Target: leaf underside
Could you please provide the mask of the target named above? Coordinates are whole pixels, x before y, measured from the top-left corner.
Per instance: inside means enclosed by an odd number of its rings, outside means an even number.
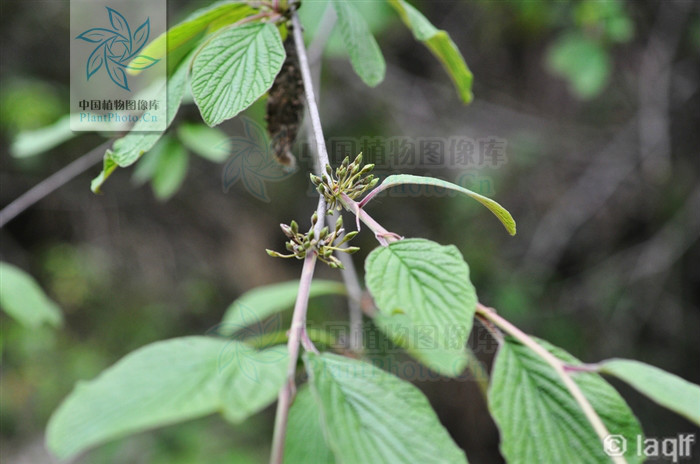
[[[562,463],[566,462],[610,464],[610,458],[604,451],[603,444],[573,397],[552,368],[530,349],[510,337],[506,337],[500,347],[494,363],[488,397],[489,409],[501,433],[501,452],[509,463]],[[617,391],[596,373],[576,373],[574,379],[581,389],[612,435],[622,435],[630,445],[625,456],[629,463],[638,463],[643,461],[642,457],[636,455],[635,444],[642,431],[638,421]],[[568,364],[579,365],[580,361],[564,351],[538,339],[547,350]]]
[[[59,458],[66,459],[98,444],[155,427],[173,424],[220,411],[228,420],[239,422],[273,402],[286,377],[287,354],[285,347],[274,347],[260,352],[241,343],[229,340],[192,336],[153,343],[131,353],[106,370],[94,380],[79,383],[53,414],[47,428],[47,445]]]
[[[427,399],[415,386],[373,366],[368,363],[328,353],[317,355],[307,352],[305,359],[310,384],[321,413],[321,421],[328,443],[338,462],[357,464],[363,463],[386,464],[418,462],[466,464],[467,460],[463,451],[453,442],[446,429],[442,426]]]

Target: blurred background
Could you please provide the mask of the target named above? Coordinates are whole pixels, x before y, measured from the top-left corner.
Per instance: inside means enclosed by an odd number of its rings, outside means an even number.
[[[474,74],[474,102],[466,107],[459,102],[447,75],[383,2],[357,2],[376,36],[387,62],[387,77],[376,89],[367,88],[353,72],[337,37],[330,36],[321,71],[320,107],[326,135],[334,162],[349,154],[345,141],[352,140],[382,174],[401,171],[458,181],[464,179],[508,208],[518,222],[518,234],[511,238],[487,210],[464,198],[418,195],[376,198],[369,211],[390,231],[456,245],[467,259],[480,299],[529,332],[562,347],[587,363],[611,357],[636,358],[700,384],[700,245],[700,7],[695,1],[515,1],[413,1],[435,25],[449,32]],[[3,463],[53,463],[43,447],[43,431],[49,416],[78,380],[91,378],[133,349],[165,338],[208,333],[237,295],[260,285],[298,278],[301,262],[269,259],[264,248],[283,249],[278,223],[308,218],[316,203],[306,179],[310,163],[302,132],[296,149],[299,171],[266,184],[268,203],[237,181],[224,193],[226,159],[209,160],[190,151],[177,154],[179,173],[163,181],[122,168],[107,181],[100,196],[90,192],[90,182],[101,170],[97,164],[8,223],[0,232],[2,258],[32,274],[66,316],[62,328],[27,329],[2,313],[0,445]],[[56,124],[68,111],[69,75],[69,2],[3,0],[1,8],[0,133],[1,140],[0,203],[2,208],[43,179],[107,140],[101,134],[67,134]],[[98,448],[77,463],[258,463],[267,461],[274,411],[273,406],[239,426],[230,426],[216,416],[142,434]],[[428,395],[439,416],[472,463],[499,463],[498,433],[473,380],[418,380],[417,385]],[[697,431],[689,422],[659,407],[615,381],[650,437]],[[392,167],[385,151],[391,151],[390,139],[414,144],[406,159],[424,160],[421,141],[444,141],[444,159]],[[310,323],[347,320],[347,308],[342,298],[314,301]],[[327,4],[305,0],[301,11],[310,41]],[[171,25],[207,2],[171,1],[168,15]],[[33,131],[54,124],[54,141],[67,139],[47,150],[32,145]],[[172,129],[201,121],[194,104],[182,107]],[[480,359],[489,364],[494,350],[477,328],[473,342]],[[355,239],[362,251],[354,257],[358,265],[376,244],[369,232]],[[243,136],[245,128],[240,117],[219,126],[227,137]],[[458,158],[454,141],[474,145],[473,158]],[[255,104],[245,115],[263,125],[264,104]],[[339,273],[320,267],[318,276],[339,280]]]

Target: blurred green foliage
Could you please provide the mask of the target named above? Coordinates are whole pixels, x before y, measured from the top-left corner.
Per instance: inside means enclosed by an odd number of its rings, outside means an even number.
[[[52,123],[65,113],[64,95],[53,85],[35,78],[14,76],[8,80],[3,79],[0,88],[0,123],[7,134],[15,135],[20,132],[41,128]]]
[[[622,1],[614,0],[602,2],[595,0],[586,0],[574,4],[571,13],[574,24],[556,39],[548,51],[547,62],[550,70],[568,80],[572,93],[582,99],[589,99],[599,95],[608,83],[612,69],[611,49],[613,44],[630,42],[634,34],[634,26],[626,11]]]

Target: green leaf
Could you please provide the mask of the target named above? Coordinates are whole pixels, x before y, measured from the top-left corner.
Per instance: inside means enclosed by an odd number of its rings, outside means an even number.
[[[33,130],[20,132],[10,147],[10,152],[14,158],[25,158],[37,155],[47,151],[59,145],[72,138],[76,135],[70,128],[71,118],[78,115],[66,115],[54,123],[48,126]]]
[[[425,185],[444,188],[462,193],[476,200],[490,210],[499,219],[510,235],[516,235],[516,224],[510,213],[497,202],[470,190],[460,186],[443,180],[429,177],[401,174],[399,175],[390,175],[361,202],[365,204],[373,197],[380,192],[396,186],[404,184]]]
[[[264,319],[272,315],[286,310],[294,306],[298,293],[299,281],[296,280],[259,287],[247,292],[231,304],[226,311],[221,324],[221,334],[230,335],[241,329],[252,325],[261,324]],[[344,284],[340,282],[324,280],[313,280],[311,284],[309,298],[327,295],[346,295],[347,291]]]
[[[365,20],[371,33],[375,36],[382,33],[395,23],[396,16],[394,10],[384,1],[378,2],[352,2]],[[322,0],[323,1],[307,2],[298,11],[299,17],[304,29],[304,36],[307,40],[310,44],[314,39],[324,29],[319,27],[328,8],[332,9],[335,17],[335,10],[330,1]],[[325,44],[323,51],[324,56],[336,58],[347,56],[345,45],[338,28],[333,28]]]
[[[125,136],[115,141],[112,147],[105,153],[103,169],[99,176],[92,181],[91,188],[93,192],[99,193],[102,185],[117,167],[126,167],[136,162],[142,155],[153,147],[162,136],[164,132],[131,132]],[[158,98],[159,101],[166,101],[166,128],[172,123],[179,108],[185,91],[185,86],[190,60],[186,59],[180,65],[173,75],[168,78],[166,85],[164,85]],[[144,122],[140,121],[135,124],[134,129],[138,128]]]
[[[154,147],[141,156],[134,168],[132,174],[132,180],[135,185],[139,186],[152,179],[153,176],[157,171],[162,152],[159,148],[159,142]]]
[[[79,383],[53,414],[47,427],[47,445],[59,458],[66,459],[98,444],[152,428],[176,423],[221,411],[228,420],[239,422],[273,402],[286,377],[287,354],[285,348],[279,346],[259,352],[239,342],[205,337],[184,337],[150,344],[129,354],[92,381]]]
[[[475,290],[469,279],[469,269],[458,249],[453,246],[443,246],[425,239],[406,239],[372,250],[366,261],[366,285],[374,298],[378,311],[374,317],[377,324],[396,344],[403,347],[421,362],[440,373],[451,376],[457,376],[463,371],[467,363],[466,342],[471,330],[477,299]]]
[[[380,49],[363,17],[352,2],[333,0],[333,5],[337,13],[338,25],[344,44],[354,70],[368,86],[373,87],[382,82],[385,76],[386,65]]]
[[[235,116],[262,96],[272,85],[285,59],[285,52],[279,32],[272,24],[249,24],[227,29],[215,36],[201,48],[194,60],[191,84],[193,96],[205,122],[211,127]]]
[[[530,349],[510,337],[506,337],[500,347],[493,367],[488,398],[489,408],[501,434],[501,451],[507,462],[513,464],[582,462],[610,464],[610,457],[605,454],[603,444],[573,397],[552,368]],[[611,435],[622,435],[630,445],[625,456],[629,463],[643,462],[643,458],[636,455],[636,439],[643,434],[639,423],[617,391],[598,375],[593,373],[576,373],[573,378],[604,423]],[[572,365],[581,365],[579,361],[566,352],[543,341],[536,341],[558,358]]]
[[[158,162],[154,173],[151,180],[151,184],[156,198],[162,201],[166,201],[178,191],[186,176],[189,162],[188,155],[183,146],[176,140],[169,137],[165,137],[151,150],[158,150]]]
[[[468,104],[473,100],[472,87],[473,76],[459,50],[446,31],[441,30],[425,42],[430,51],[438,58],[449,75],[463,103]]]
[[[563,36],[556,40],[547,53],[547,65],[552,72],[566,79],[569,83],[569,90],[580,99],[587,100],[597,96],[602,92],[608,82],[612,68],[611,60],[607,52],[600,43],[578,33],[572,33]]]
[[[411,5],[403,0],[389,0],[390,5],[399,13],[402,20],[411,31],[416,39],[424,43],[433,54],[440,62],[451,78],[460,97],[464,103],[469,103],[473,100],[472,87],[473,76],[458,48],[447,32],[438,29],[432,25],[424,15]]]
[[[162,132],[132,132],[114,142],[111,158],[121,167],[125,167],[129,166],[135,162],[147,151],[155,145],[162,135]],[[166,127],[169,127],[178,111],[185,92],[186,79],[188,71],[188,64],[189,60],[186,60],[173,75],[168,78],[167,83],[162,89],[158,99],[162,101],[166,100]],[[134,125],[134,130],[138,130],[142,124],[149,124],[139,121]]]
[[[284,452],[284,462],[288,464],[310,463],[317,464],[336,464],[333,454],[326,442],[324,429],[321,423],[321,410],[319,405],[316,401],[307,383],[300,388],[290,409]]]
[[[637,390],[657,403],[677,413],[700,426],[700,386],[689,382],[682,378],[653,366],[638,361],[622,359],[609,359],[598,364],[598,372],[614,376],[629,384]]]
[[[195,11],[181,22],[159,36],[143,49],[141,54],[152,58],[159,59],[175,51],[203,33],[211,33],[226,25],[234,23],[244,18],[256,13],[256,11],[244,2],[232,1],[227,0],[215,3],[207,7]],[[138,74],[139,70],[129,70],[129,74]]]
[[[225,161],[231,155],[232,146],[231,142],[227,136],[223,131],[200,124],[187,123],[178,126],[178,137],[187,148],[196,154],[208,160],[218,163]]]
[[[28,328],[36,328],[45,323],[54,326],[60,326],[62,322],[62,315],[60,309],[44,292],[34,279],[28,274],[16,266],[0,261],[0,307],[9,315]]]
[[[339,462],[380,464],[385,463],[467,463],[464,452],[453,441],[438,419],[425,396],[415,386],[373,366],[368,363],[328,353],[317,355],[307,352],[305,359],[310,384],[321,409],[322,423],[327,433],[327,440]]]

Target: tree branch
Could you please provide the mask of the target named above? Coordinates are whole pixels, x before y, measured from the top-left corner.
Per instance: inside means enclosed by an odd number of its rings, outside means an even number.
[[[305,258],[300,281],[299,291],[295,305],[287,346],[289,354],[286,383],[279,392],[274,426],[272,450],[270,464],[283,464],[284,446],[289,413],[289,409],[296,393],[295,376],[300,343],[304,339],[309,293],[316,262],[316,253],[310,253]]]
[[[361,303],[363,292],[362,287],[351,255],[337,251],[336,256],[344,266],[340,271],[348,293],[349,327],[349,349],[356,353],[362,349],[362,314]],[[322,18],[318,29],[313,40],[308,47],[307,56],[312,82],[317,93],[320,86],[321,59],[325,45],[337,20],[334,8],[327,8]],[[306,118],[305,124],[312,153],[315,159],[318,159],[315,148],[314,132],[310,122],[310,118]],[[323,166],[314,166],[317,176],[323,176],[325,171]],[[335,223],[339,215],[334,210],[330,222]],[[340,246],[345,249],[349,245],[345,243]]]
[[[284,448],[289,412],[295,393],[295,376],[300,344],[304,344],[305,350],[315,350],[306,335],[306,315],[308,304],[309,292],[317,257],[315,253],[310,253],[305,258],[287,346],[288,346],[289,358],[286,383],[279,392],[270,464],[282,464],[284,455]],[[306,51],[303,40],[302,27],[295,8],[292,12],[292,31],[299,61],[310,120],[316,147],[316,164],[318,170],[329,163],[327,151],[314,91],[312,78]],[[325,223],[326,207],[324,197],[320,195],[317,210],[318,219],[315,228],[316,236],[318,236]]]
[[[27,209],[42,199],[67,183],[93,166],[101,160],[106,150],[111,144],[113,140],[109,140],[93,149],[72,162],[42,181],[12,202],[0,211],[0,228],[4,227],[7,223]]]
[[[316,171],[323,175],[325,166],[330,164],[327,151],[313,84],[313,80],[307,55],[303,40],[302,28],[296,9],[292,14],[293,33],[298,56],[299,58],[299,64],[307,102],[307,108],[311,124],[312,133],[315,141],[316,167]]]

